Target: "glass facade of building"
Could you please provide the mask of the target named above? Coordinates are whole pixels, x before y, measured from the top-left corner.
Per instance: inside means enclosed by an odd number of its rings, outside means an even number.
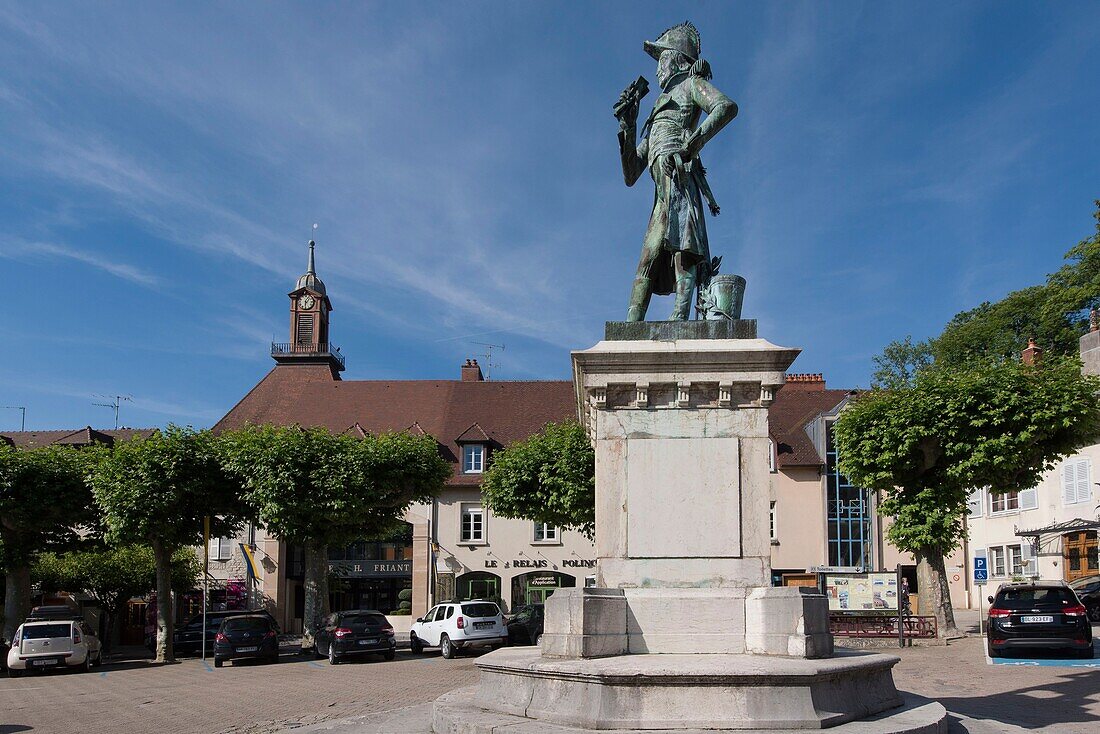
[[[828,563],[832,566],[853,566],[868,569],[873,568],[872,510],[870,491],[853,486],[837,467],[837,452],[834,440],[834,422],[828,421],[826,433],[827,455],[826,493],[828,536]]]

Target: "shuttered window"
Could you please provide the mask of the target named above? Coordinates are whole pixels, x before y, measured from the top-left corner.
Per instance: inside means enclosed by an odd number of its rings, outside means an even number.
[[[1089,501],[1091,496],[1090,477],[1091,472],[1090,462],[1086,459],[1066,461],[1063,465],[1062,474],[1062,484],[1063,504],[1068,505]]]
[[[1019,509],[1022,510],[1036,509],[1038,506],[1038,488],[1032,488],[1030,489],[1019,491]]]
[[[311,344],[313,340],[314,326],[314,314],[299,314],[297,319],[296,340],[298,344]]]
[[[967,502],[968,510],[968,515],[971,517],[980,517],[983,515],[982,498],[983,489],[974,489],[968,496]]]

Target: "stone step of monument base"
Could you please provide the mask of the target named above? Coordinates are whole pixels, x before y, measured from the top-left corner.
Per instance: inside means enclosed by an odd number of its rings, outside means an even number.
[[[435,701],[432,717],[432,734],[579,734],[600,731],[610,734],[714,734],[718,732],[736,732],[740,734],[806,734],[807,728],[791,729],[591,729],[553,724],[540,720],[486,710],[478,705],[478,687],[469,687],[446,694]],[[903,693],[901,706],[871,717],[826,728],[831,734],[948,734],[948,720],[945,708],[935,701]]]

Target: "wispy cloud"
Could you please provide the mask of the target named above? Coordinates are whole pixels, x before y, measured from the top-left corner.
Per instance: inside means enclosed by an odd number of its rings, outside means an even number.
[[[148,288],[155,288],[163,285],[163,280],[154,274],[127,263],[114,260],[101,254],[54,243],[42,242],[29,242],[18,239],[0,240],[0,256],[12,259],[56,258],[72,260],[101,270],[121,279],[129,281]]]

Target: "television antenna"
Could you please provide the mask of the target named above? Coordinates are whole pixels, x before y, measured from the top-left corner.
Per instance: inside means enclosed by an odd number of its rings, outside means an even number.
[[[21,431],[25,431],[25,426],[26,406],[0,406],[4,409],[20,410],[22,414],[21,421]]]
[[[98,394],[94,396],[113,400],[109,403],[93,403],[93,405],[104,407],[113,408],[115,416],[114,429],[117,430],[119,426],[119,410],[121,401],[132,402],[132,396],[126,395],[104,395]]]
[[[485,347],[487,348],[486,354],[483,355],[485,359],[485,379],[490,381],[492,368],[500,365],[492,361],[493,355],[493,349],[505,350],[505,345],[501,344],[494,344],[479,342],[471,342],[477,345]]]

